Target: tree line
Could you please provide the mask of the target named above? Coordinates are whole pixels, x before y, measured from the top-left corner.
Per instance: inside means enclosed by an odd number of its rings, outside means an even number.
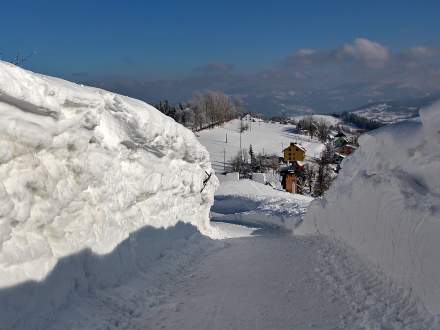
[[[358,115],[352,112],[343,112],[339,114],[334,114],[334,116],[337,116],[344,121],[348,123],[350,123],[361,129],[368,131],[373,130],[379,128],[383,126],[383,124],[377,121],[366,118]]]
[[[242,103],[240,98],[233,98],[221,92],[213,91],[209,91],[207,92],[197,92],[190,100],[185,103],[180,103],[177,105],[172,105],[166,100],[161,101],[157,104],[155,106],[159,111],[172,118],[177,122],[195,131],[214,127],[239,116],[243,109]]]
[[[314,120],[312,116],[307,116],[298,121],[296,125],[297,129],[305,131],[312,139],[315,135],[321,142],[325,143],[329,137],[330,131],[333,127],[327,124],[327,123],[324,119]]]

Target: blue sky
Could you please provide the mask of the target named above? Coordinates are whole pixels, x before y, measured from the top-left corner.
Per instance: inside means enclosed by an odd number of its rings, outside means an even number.
[[[440,24],[438,20],[440,1],[217,1],[100,1],[96,0],[56,1],[33,0],[29,1],[7,1],[2,4],[0,24],[0,49],[4,57],[12,56],[17,51],[24,53],[37,52],[26,65],[37,71],[62,76],[85,73],[90,75],[111,74],[137,77],[168,78],[190,74],[193,68],[208,63],[231,63],[239,70],[256,70],[278,61],[299,48],[331,48],[359,37],[366,37],[396,50],[416,45],[437,42],[440,34]]]
[[[97,86],[153,102],[166,98],[173,102],[187,101],[195,91],[211,89],[242,97],[251,110],[266,112],[305,111],[327,112],[358,106],[366,102],[407,97],[418,97],[440,91],[440,24],[438,20],[440,1],[384,1],[329,1],[275,1],[227,1],[153,1],[79,0],[73,1],[23,0],[18,1],[6,1],[1,4],[0,29],[0,52],[3,60],[10,60],[18,51],[24,55],[36,52],[23,66],[34,71]]]

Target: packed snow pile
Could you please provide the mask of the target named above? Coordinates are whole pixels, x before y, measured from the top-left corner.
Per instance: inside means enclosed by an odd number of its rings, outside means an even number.
[[[105,254],[110,252],[131,233],[147,225],[158,228],[174,226],[178,221],[190,223],[206,234],[210,233],[209,212],[217,182],[211,168],[208,153],[191,132],[144,102],[96,89],[33,73],[0,61],[0,287],[6,287],[28,280],[43,280],[60,258],[88,248],[95,254]]]
[[[287,230],[293,230],[303,219],[304,214],[312,198],[301,195],[288,193],[284,191],[274,189],[268,185],[246,179],[238,181],[226,181],[222,182],[215,195],[215,201],[211,211],[212,220],[265,228],[273,228]]]
[[[435,314],[440,314],[440,125],[440,102],[420,111],[421,121],[404,122],[369,133],[360,138],[360,150],[345,162],[342,171],[324,199],[318,200],[312,203],[299,232],[311,232],[318,231],[340,240],[355,248],[359,254],[377,266],[399,285],[411,292],[422,301],[429,310]]]

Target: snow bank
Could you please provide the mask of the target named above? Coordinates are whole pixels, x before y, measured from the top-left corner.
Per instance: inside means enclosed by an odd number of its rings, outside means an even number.
[[[221,183],[222,179],[224,181],[239,181],[239,172],[230,172],[232,173],[227,173],[224,175],[218,177]]]
[[[266,174],[264,173],[252,173],[252,180],[259,183],[264,184],[266,184],[267,180],[266,179]]]
[[[272,228],[289,230],[293,230],[302,220],[305,212],[312,198],[300,195],[287,193],[257,182],[246,179],[235,182],[222,182],[215,195],[215,201],[211,211],[212,218],[213,220],[264,228]]]
[[[30,280],[43,280],[61,258],[89,248],[92,253],[100,255],[109,253],[132,233],[145,226],[168,228],[180,221],[192,224],[205,234],[210,234],[209,211],[218,181],[213,174],[203,189],[207,174],[212,172],[208,153],[191,132],[143,102],[104,91],[33,73],[0,61],[0,288],[9,287]]]
[[[407,122],[384,128],[361,137],[359,150],[345,162],[342,171],[324,199],[318,200],[312,203],[303,224],[299,229],[299,233],[318,231],[340,240],[355,248],[358,253],[376,265],[397,283],[415,294],[421,299],[429,310],[436,314],[440,314],[440,136],[440,102],[428,108],[420,111],[421,122]]]

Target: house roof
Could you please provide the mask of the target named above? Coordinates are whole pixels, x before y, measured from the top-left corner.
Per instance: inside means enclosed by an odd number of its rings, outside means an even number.
[[[292,145],[300,149],[305,152],[306,152],[306,149],[302,146],[298,144],[291,142],[289,146],[284,149],[283,150],[283,151],[290,148]]]

